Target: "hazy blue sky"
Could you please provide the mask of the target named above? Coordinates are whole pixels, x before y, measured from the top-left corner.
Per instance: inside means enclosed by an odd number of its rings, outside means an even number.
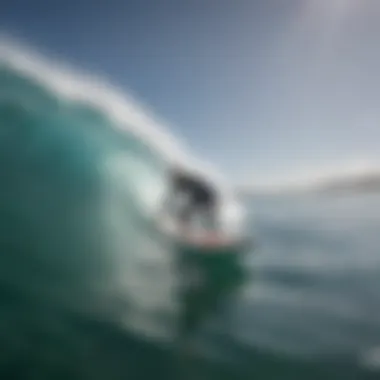
[[[257,183],[298,178],[309,170],[318,171],[377,166],[380,158],[380,1],[376,0],[153,0],[125,1],[119,0],[9,1],[3,0],[0,13],[0,28],[61,57],[76,65],[104,74],[118,85],[130,89],[161,116],[169,121],[197,152],[216,163],[235,181]]]

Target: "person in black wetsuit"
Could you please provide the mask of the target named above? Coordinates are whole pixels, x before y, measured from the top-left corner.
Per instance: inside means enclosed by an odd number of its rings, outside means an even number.
[[[182,304],[178,327],[179,339],[188,340],[199,329],[206,320],[221,311],[227,304],[229,299],[240,283],[240,262],[236,254],[231,254],[226,251],[216,249],[217,254],[208,254],[213,248],[206,246],[188,244],[184,242],[177,245],[178,270],[183,274],[183,284],[180,289],[179,294]],[[185,235],[193,229],[193,217],[201,217],[206,223],[206,229],[210,229],[214,232],[218,232],[218,210],[220,199],[216,189],[206,181],[190,173],[174,168],[171,172],[171,178],[174,197],[179,197],[183,194],[187,196],[185,203],[180,205],[177,216],[181,228],[185,228]]]
[[[186,339],[192,335],[198,328],[207,315],[210,313],[209,306],[212,307],[214,302],[213,296],[210,303],[210,284],[213,278],[209,270],[208,266],[203,264],[202,259],[203,255],[198,252],[199,247],[195,248],[180,244],[177,248],[178,250],[178,268],[183,275],[183,285],[180,290],[179,294],[182,301],[181,315],[179,319],[179,339]],[[170,194],[175,205],[178,202],[175,212],[175,217],[179,225],[180,230],[184,230],[186,234],[194,228],[194,217],[200,217],[206,219],[207,226],[215,225],[217,198],[216,190],[214,189],[203,180],[178,168],[172,168],[170,173],[171,187]],[[181,197],[185,197],[181,203]]]
[[[217,191],[203,180],[187,173],[179,169],[174,168],[171,173],[172,187],[172,191],[175,197],[183,195],[187,198],[186,202],[180,208],[176,214],[178,219],[185,227],[190,226],[194,216],[201,216],[207,224],[207,227],[215,227],[216,222],[217,198]]]

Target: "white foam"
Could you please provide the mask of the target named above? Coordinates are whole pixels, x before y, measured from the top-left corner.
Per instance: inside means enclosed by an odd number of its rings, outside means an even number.
[[[183,144],[168,132],[167,124],[162,122],[148,110],[148,107],[142,105],[125,92],[111,85],[97,76],[76,70],[59,61],[48,59],[35,51],[6,36],[0,36],[0,65],[7,65],[18,71],[24,75],[32,78],[64,99],[86,103],[103,111],[115,126],[132,133],[142,138],[161,154],[163,158],[174,164],[180,165],[186,169],[203,177],[213,184],[225,195],[230,192],[226,182],[217,170],[211,166],[208,162],[195,158]]]

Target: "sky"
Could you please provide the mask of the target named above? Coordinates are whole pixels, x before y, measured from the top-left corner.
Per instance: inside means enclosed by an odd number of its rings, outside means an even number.
[[[63,1],[41,0],[2,0],[0,16],[0,30],[79,67],[104,76],[145,103],[170,125],[174,133],[182,138],[196,152],[218,166],[236,184],[262,185],[293,182],[327,174],[380,169],[380,46],[378,40],[380,33],[380,1],[376,0],[160,0],[67,0]]]

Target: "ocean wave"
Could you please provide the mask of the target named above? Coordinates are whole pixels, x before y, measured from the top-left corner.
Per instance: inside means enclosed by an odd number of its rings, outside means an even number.
[[[8,38],[0,38],[0,120],[2,132],[2,163],[19,165],[14,169],[15,177],[25,188],[24,204],[30,219],[37,218],[40,195],[36,195],[35,204],[31,204],[33,197],[32,188],[42,186],[37,180],[45,170],[47,186],[60,174],[61,188],[44,192],[58,203],[70,195],[74,174],[83,187],[88,187],[87,177],[91,178],[94,189],[88,189],[88,199],[92,199],[91,193],[98,192],[98,200],[93,202],[91,212],[81,215],[83,224],[103,237],[101,245],[109,245],[109,257],[104,268],[98,269],[105,282],[98,281],[96,298],[102,293],[102,300],[85,303],[87,308],[105,306],[95,312],[113,314],[109,310],[119,309],[111,303],[128,303],[128,314],[119,311],[112,316],[131,330],[160,339],[172,339],[174,332],[173,321],[178,315],[178,300],[174,294],[181,280],[173,266],[176,261],[173,243],[161,238],[153,227],[168,186],[167,167],[174,164],[204,177],[218,190],[221,201],[220,214],[222,225],[232,232],[239,232],[243,211],[226,181],[205,161],[199,160],[178,140],[174,137],[160,121],[130,96],[96,76],[75,70],[59,61],[54,61]],[[67,206],[70,210],[85,194],[77,194]],[[112,273],[111,277],[104,275],[105,267]],[[10,193],[16,185],[10,180]],[[40,226],[49,222],[47,216]],[[31,169],[36,178],[27,174]],[[13,198],[9,206],[15,207]],[[5,174],[10,168],[3,168]],[[69,194],[62,194],[63,188]],[[76,304],[79,309],[85,306]]]
[[[204,178],[218,191],[220,201],[219,215],[225,230],[235,233],[242,229],[246,215],[232,188],[220,172],[208,161],[200,158],[195,154],[169,131],[168,125],[151,112],[147,106],[143,105],[127,93],[104,80],[99,76],[75,69],[59,60],[49,59],[8,36],[0,36],[0,66],[9,68],[43,87],[42,91],[49,91],[58,103],[71,103],[71,107],[76,106],[107,120],[110,128],[118,129],[124,133],[130,133],[140,139],[170,165],[178,165],[186,170]]]
[[[59,303],[66,299],[75,313],[88,313],[96,318],[112,319],[129,330],[160,340],[172,339],[175,329],[172,323],[179,309],[173,294],[179,281],[173,268],[174,252],[169,242],[159,240],[150,232],[147,215],[155,212],[165,190],[165,165],[169,161],[191,166],[192,162],[185,149],[133,100],[93,76],[78,74],[27,49],[3,39],[0,43],[0,109],[1,139],[2,211],[7,210],[18,223],[26,223],[28,228],[18,225],[18,235],[29,235],[36,230],[45,235],[46,247],[39,252],[36,247],[34,259],[23,257],[21,261],[32,262],[42,256],[50,263],[49,270],[58,273],[58,277],[64,277],[62,271],[65,266],[72,266],[71,270],[79,275],[75,297],[68,280]],[[72,251],[78,254],[77,258],[67,256],[68,244],[73,244]],[[94,244],[98,245],[90,258],[85,255]],[[25,273],[25,280],[34,276],[32,268]],[[49,252],[57,252],[53,256],[62,267],[53,262]],[[44,279],[36,281],[36,287],[43,287]],[[48,297],[45,290],[40,292],[39,298]],[[56,221],[53,215],[48,215],[49,210],[56,210]],[[108,253],[107,257],[102,257],[101,250]],[[78,246],[82,246],[83,253],[78,253]],[[74,213],[78,220],[72,220]],[[2,281],[9,276],[4,274]]]
[[[0,36],[0,65],[9,67],[23,75],[28,77],[46,87],[62,100],[87,104],[103,114],[110,122],[110,126],[132,133],[148,142],[150,146],[158,151],[160,155],[170,162],[175,163],[206,177],[210,181],[218,185],[218,189],[228,186],[222,176],[209,162],[198,159],[195,155],[190,153],[188,148],[170,133],[165,123],[160,121],[157,116],[152,114],[147,106],[143,106],[135,99],[123,91],[101,79],[99,76],[85,72],[81,72],[60,61],[49,59],[20,43],[9,38]]]

